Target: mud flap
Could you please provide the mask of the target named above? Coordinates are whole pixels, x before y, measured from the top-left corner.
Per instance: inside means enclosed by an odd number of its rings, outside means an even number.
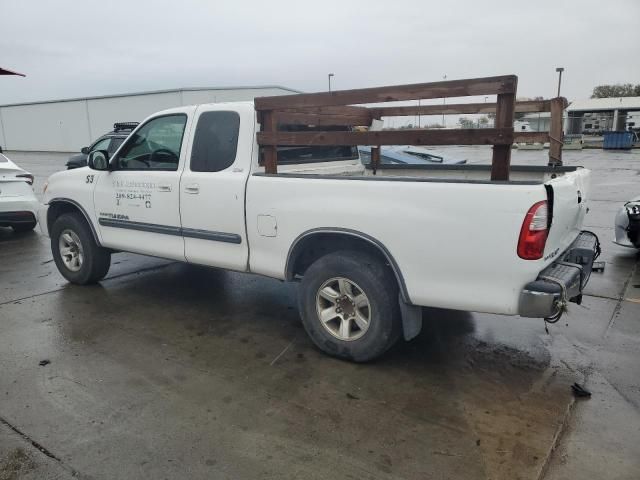
[[[413,339],[420,333],[422,326],[422,307],[408,304],[406,303],[400,297],[399,302],[403,328],[404,339],[407,341]]]

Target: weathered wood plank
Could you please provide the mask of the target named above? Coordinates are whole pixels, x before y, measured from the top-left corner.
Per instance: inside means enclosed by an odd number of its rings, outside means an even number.
[[[372,147],[371,150],[371,159],[372,171],[373,175],[376,175],[378,167],[379,167],[380,163],[380,158],[381,148],[379,147]]]
[[[409,106],[375,107],[370,108],[371,113],[374,118],[393,116],[431,115],[452,114],[465,114],[494,113],[496,110],[496,103],[470,103],[466,104],[433,105]],[[519,113],[527,113],[546,112],[550,111],[550,107],[551,101],[546,100],[540,101],[526,101],[516,102],[515,111]]]
[[[272,174],[277,173],[277,150],[275,146],[268,146],[263,149],[265,173]],[[262,117],[263,124],[262,125],[263,132],[277,133],[277,120],[272,112],[263,112]]]
[[[340,132],[275,132],[264,131],[257,134],[258,145],[266,146],[287,146],[370,145],[374,146],[385,145],[482,145],[489,144],[510,146],[513,141],[513,127],[498,129],[494,128],[437,130],[408,130],[353,132],[348,131]]]
[[[282,125],[286,124],[293,125],[306,125],[327,126],[331,125],[342,126],[367,126],[371,124],[372,117],[368,114],[362,115],[338,115],[328,114],[306,113],[295,113],[279,111],[274,111],[278,125]]]
[[[363,106],[342,105],[338,106],[328,106],[296,108],[277,109],[276,112],[303,113],[325,114],[336,115],[369,115],[370,111],[369,108]]]
[[[547,132],[514,132],[514,143],[544,143],[549,142],[549,136]]]
[[[369,88],[304,94],[264,97],[257,97],[254,101],[256,111],[291,108],[360,104],[438,98],[515,93],[518,78],[514,75],[415,84]]]
[[[549,165],[562,165],[563,128],[563,112],[567,105],[567,100],[563,97],[558,97],[551,100],[551,115],[549,137],[550,146],[549,151]]]
[[[502,181],[509,181],[509,174],[511,151],[511,145],[502,145],[494,144],[493,150],[492,163],[491,180]],[[494,126],[497,128],[509,128],[513,130],[515,103],[515,93],[507,93],[497,95],[497,105]],[[513,135],[510,137],[513,139]]]

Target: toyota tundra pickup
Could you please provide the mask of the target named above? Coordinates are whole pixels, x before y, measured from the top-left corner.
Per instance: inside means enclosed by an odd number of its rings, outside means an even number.
[[[278,147],[278,173],[266,173],[257,136],[262,127],[252,101],[181,107],[159,112],[144,120],[109,159],[107,151],[92,151],[87,167],[56,173],[49,178],[39,216],[40,227],[51,239],[52,255],[61,274],[71,283],[86,284],[100,281],[108,272],[112,252],[123,251],[299,282],[299,310],[305,328],[316,346],[330,355],[363,362],[380,356],[402,336],[407,340],[420,333],[423,306],[540,318],[556,318],[570,301],[579,302],[599,249],[596,236],[581,229],[589,198],[589,170],[578,167],[512,167],[509,181],[490,181],[490,165],[380,165],[375,173],[361,163],[356,146]]]

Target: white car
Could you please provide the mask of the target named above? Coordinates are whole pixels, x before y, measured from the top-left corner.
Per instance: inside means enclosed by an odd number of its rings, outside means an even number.
[[[626,203],[618,212],[615,219],[615,238],[614,242],[619,245],[627,247],[640,249],[640,196]]]
[[[22,169],[0,152],[0,227],[12,227],[15,232],[24,232],[33,230],[36,225],[37,211],[38,202],[35,196],[32,188],[34,176]]]

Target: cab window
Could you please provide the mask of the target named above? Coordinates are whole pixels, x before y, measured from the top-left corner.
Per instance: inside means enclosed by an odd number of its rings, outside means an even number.
[[[110,155],[114,153],[123,142],[124,138],[113,137],[109,146],[108,151]]]
[[[223,111],[203,112],[199,117],[194,137],[190,163],[190,170],[196,172],[218,172],[231,166],[235,160],[237,148],[240,118],[237,112]]]
[[[177,170],[178,166],[181,146],[187,117],[183,114],[177,114],[154,118],[141,127],[138,131],[128,138],[121,150],[116,161],[117,168],[124,170]]]
[[[101,150],[108,150],[109,144],[111,139],[107,137],[97,142],[91,147],[90,151]]]

